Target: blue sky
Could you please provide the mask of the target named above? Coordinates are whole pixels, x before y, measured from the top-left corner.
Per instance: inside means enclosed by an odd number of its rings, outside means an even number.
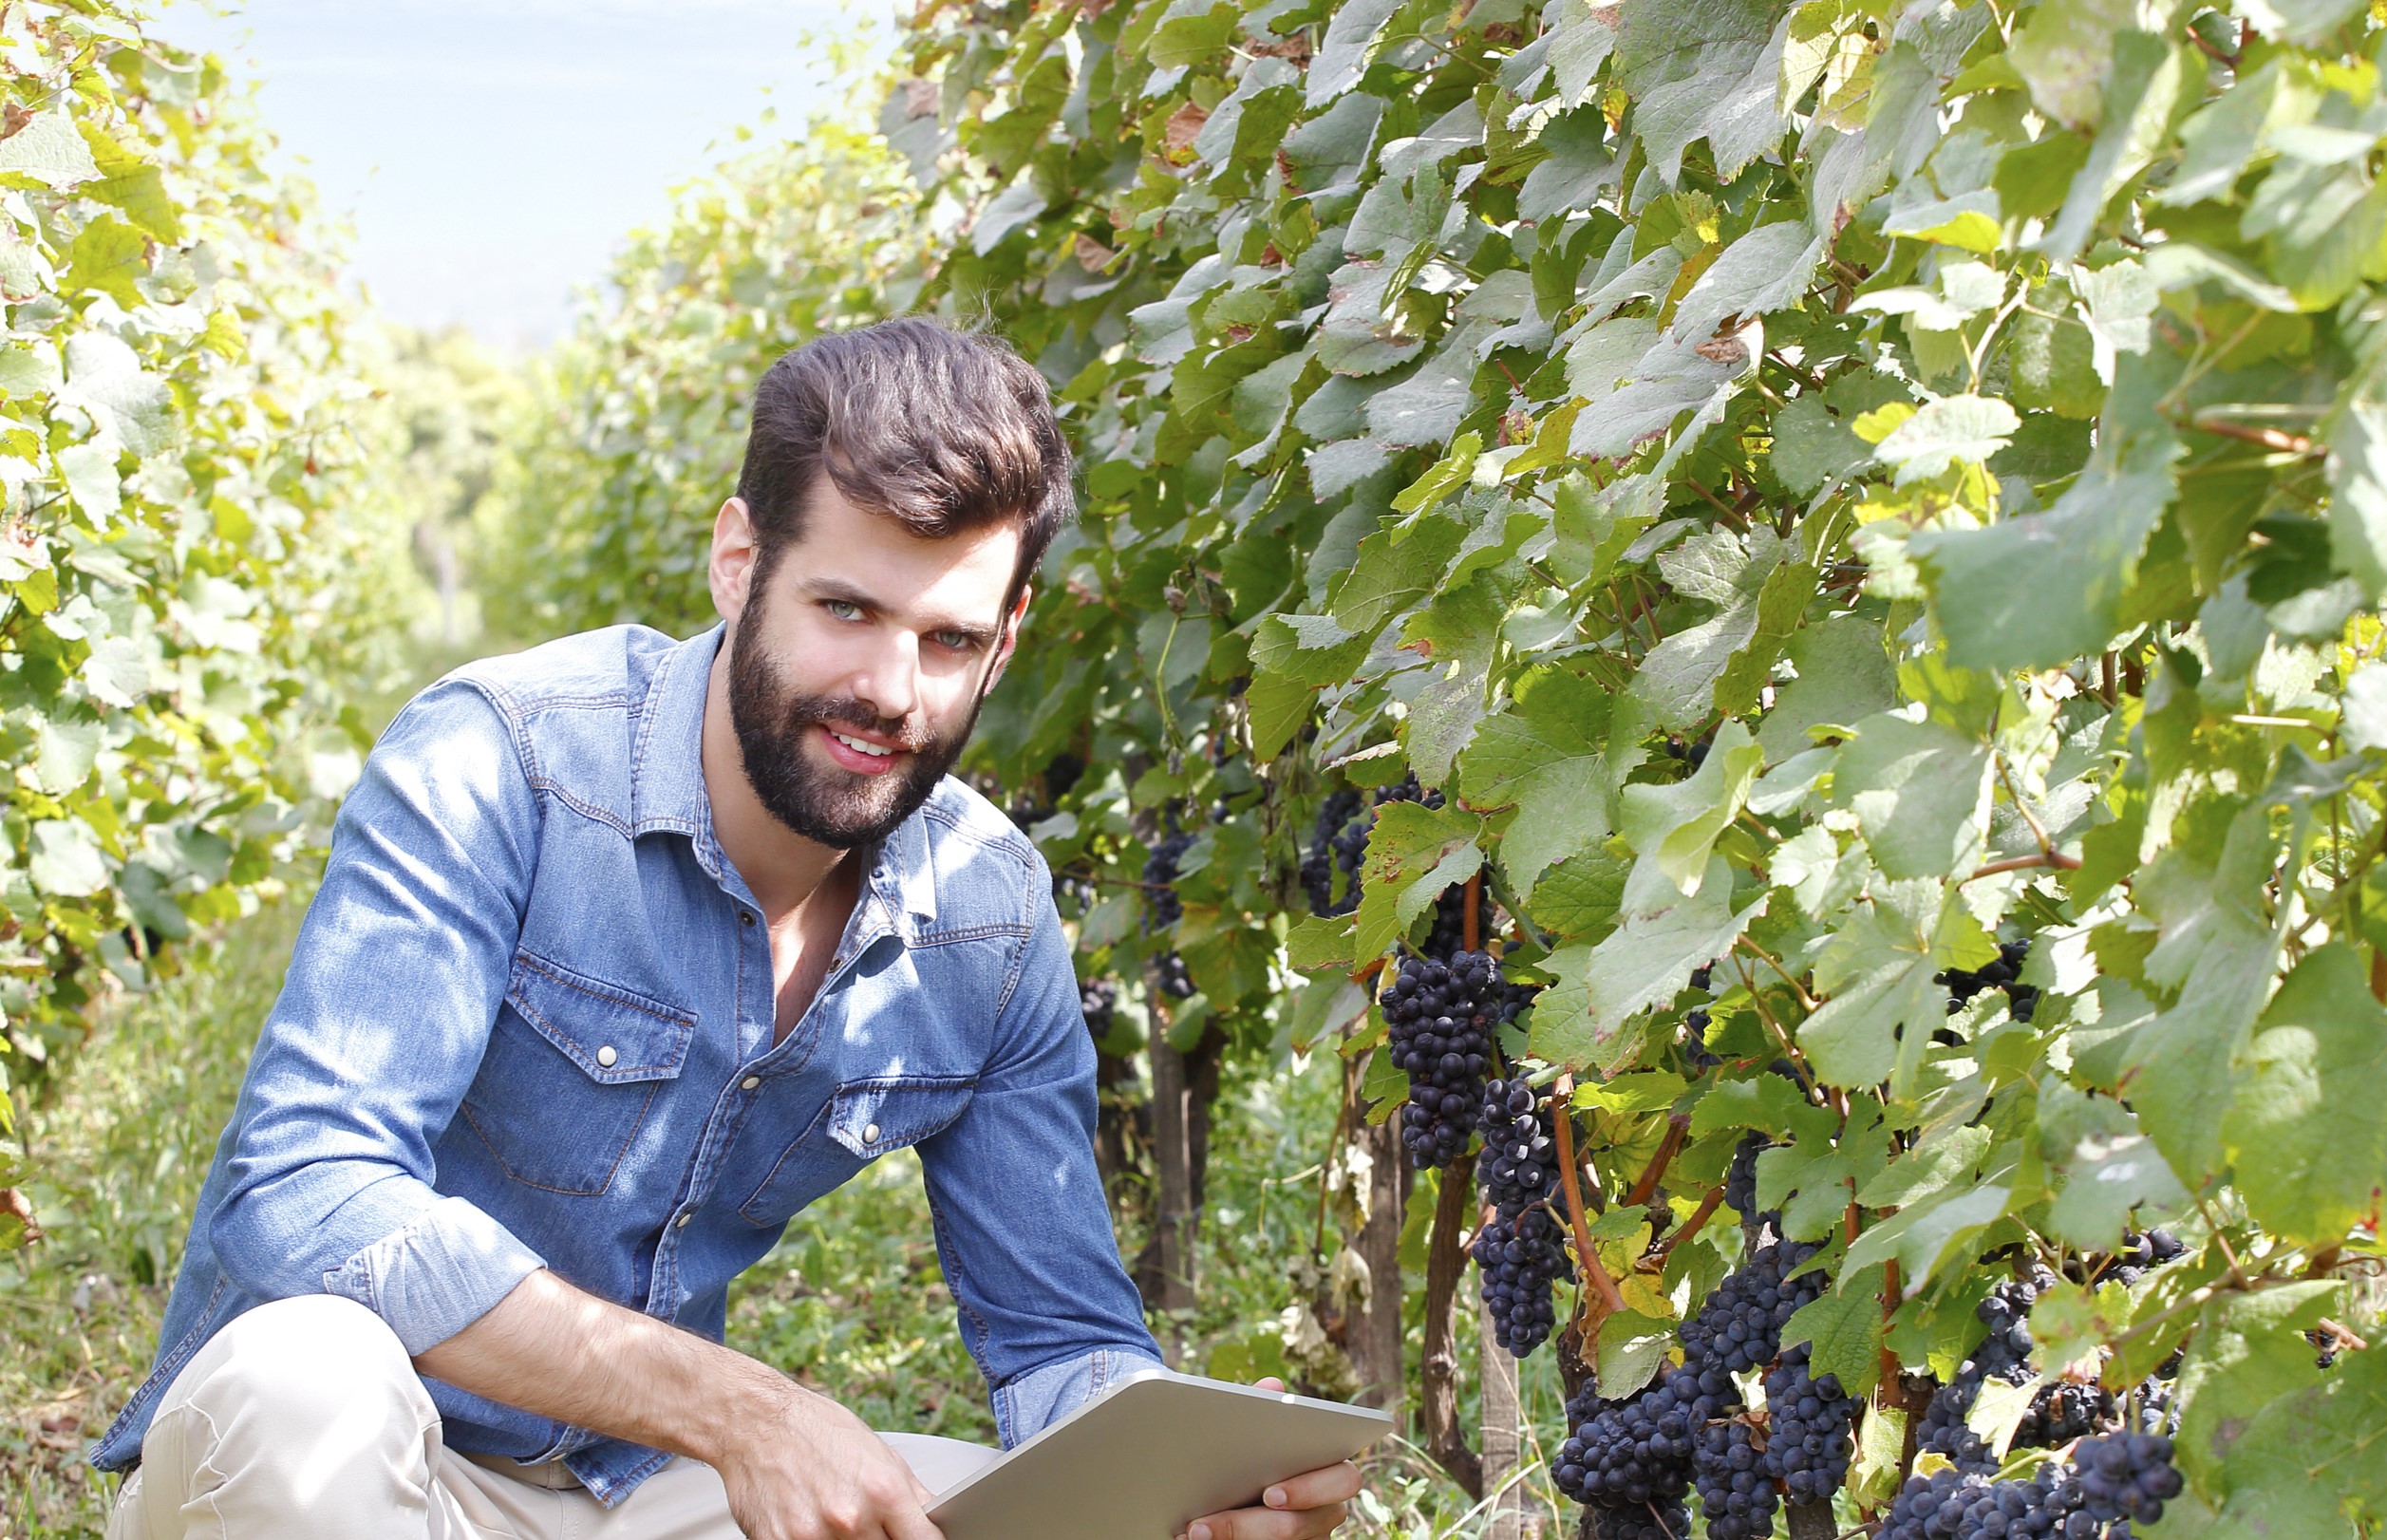
[[[598,281],[623,235],[664,216],[671,185],[709,164],[712,147],[774,106],[787,133],[833,98],[821,38],[884,39],[879,4],[861,9],[825,0],[171,0],[155,25],[164,37],[219,52],[238,71],[259,79],[262,111],[295,164],[318,183],[327,209],[353,219],[353,271],[386,312],[418,326],[461,325],[510,352],[541,346],[569,324],[573,286]]]

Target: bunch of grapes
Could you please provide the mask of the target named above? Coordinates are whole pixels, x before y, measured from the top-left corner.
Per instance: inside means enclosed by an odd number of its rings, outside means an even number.
[[[1444,1167],[1465,1150],[1479,1115],[1483,1081],[1494,1057],[1490,1024],[1498,996],[1499,977],[1495,961],[1484,952],[1461,952],[1448,959],[1404,957],[1396,980],[1380,1001],[1389,1028],[1389,1049],[1394,1063],[1409,1075],[1409,1100],[1402,1117],[1401,1140],[1417,1169]]]
[[[1471,1250],[1481,1274],[1479,1289],[1497,1343],[1513,1358],[1524,1359],[1547,1339],[1556,1323],[1551,1292],[1555,1283],[1573,1281],[1574,1273],[1560,1225],[1546,1206],[1535,1206],[1513,1215],[1496,1215],[1481,1228]]]
[[[2031,945],[2030,937],[2000,944],[2000,957],[1977,970],[1947,969],[1934,979],[1949,988],[1948,1013],[1954,1015],[1981,991],[1994,986],[2006,990],[2012,1020],[2026,1023],[2031,1021],[2039,992],[2037,987],[2018,983],[2019,975]]]
[[[2078,1493],[2061,1467],[2046,1466],[2029,1479],[1997,1482],[1981,1474],[1945,1470],[1908,1481],[1899,1493],[1876,1540],[2095,1540],[2100,1527],[2080,1523]]]
[[[1709,1425],[1701,1429],[1694,1458],[1695,1480],[1709,1540],[1755,1540],[1771,1535],[1778,1495],[1766,1469],[1767,1455],[1757,1449],[1751,1425],[1737,1418]]]
[[[1752,1131],[1744,1136],[1737,1146],[1727,1173],[1725,1187],[1725,1202],[1737,1213],[1750,1220],[1761,1218],[1757,1208],[1757,1164],[1758,1156],[1773,1144],[1763,1133]]]
[[[2012,1442],[2019,1447],[2053,1448],[2088,1435],[2114,1417],[2116,1409],[2114,1396],[2100,1385],[2060,1380],[2040,1389],[2019,1423]]]
[[[1762,1247],[1708,1296],[1698,1314],[1682,1325],[1680,1335],[1689,1362],[1739,1374],[1772,1362],[1779,1349],[1781,1330],[1797,1310],[1821,1296],[1828,1282],[1820,1268],[1792,1275],[1817,1253],[1817,1246],[1784,1240]]]
[[[1558,1161],[1551,1118],[1529,1083],[1522,1077],[1513,1080],[1494,1080],[1485,1083],[1478,1118],[1484,1143],[1475,1173],[1485,1200],[1506,1214],[1550,1200],[1559,1184]]]
[[[1553,1475],[1562,1493],[1597,1509],[1633,1511],[1651,1505],[1679,1506],[1692,1479],[1697,1444],[1706,1424],[1737,1404],[1737,1391],[1727,1376],[1682,1367],[1672,1370],[1632,1399],[1613,1403],[1598,1403],[1592,1415],[1576,1426],[1556,1454]]]
[[[1330,794],[1320,807],[1310,846],[1301,864],[1300,876],[1314,914],[1329,917],[1350,912],[1358,905],[1358,882],[1351,880],[1363,852],[1366,825],[1360,817],[1364,801],[1360,791],[1348,789]],[[1339,904],[1334,897],[1335,876],[1339,869],[1346,878],[1346,898]],[[1345,833],[1356,825],[1360,836],[1348,860],[1344,859],[1346,847]]]
[[[1827,1501],[1847,1478],[1853,1449],[1852,1428],[1857,1403],[1845,1394],[1833,1375],[1814,1376],[1811,1371],[1812,1347],[1805,1343],[1785,1351],[1776,1365],[1767,1372],[1764,1380],[1770,1432],[1764,1455],[1767,1474],[1782,1483],[1794,1504]]]
[[[1721,1063],[1722,1058],[1709,1050],[1705,1043],[1705,1035],[1710,1024],[1710,1013],[1704,1006],[1690,1011],[1684,1016],[1682,1046],[1686,1065],[1694,1079]]]
[[[1164,837],[1143,866],[1148,933],[1173,930],[1182,918],[1183,907],[1175,886],[1181,858],[1194,839],[1193,835],[1175,831]],[[1194,991],[1189,969],[1181,956],[1172,948],[1155,959],[1159,991],[1175,999],[1189,998]]]
[[[2123,1247],[2114,1253],[2111,1265],[2096,1278],[2097,1283],[2115,1282],[2132,1287],[2148,1272],[2179,1258],[2186,1250],[2184,1244],[2169,1231],[2158,1228],[2143,1232],[2125,1232]]]
[[[2140,1432],[2085,1439],[2074,1450],[2072,1461],[2082,1510],[2097,1521],[2112,1524],[2126,1520],[2153,1524],[2161,1517],[2165,1502],[2179,1495],[2185,1484],[2173,1462],[2174,1450],[2171,1438]]]
[[[1107,1038],[1114,1024],[1118,986],[1117,980],[1107,975],[1082,983],[1081,988],[1081,1009],[1090,1036],[1098,1042]]]
[[[1450,957],[1464,949],[1466,945],[1465,924],[1469,889],[1464,885],[1454,885],[1443,892],[1436,902],[1431,928],[1422,949],[1427,956]]]

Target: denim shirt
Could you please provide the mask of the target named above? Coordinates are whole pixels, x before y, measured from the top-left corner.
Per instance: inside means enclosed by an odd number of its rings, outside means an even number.
[[[464,667],[413,699],[390,724],[338,817],[328,865],[201,1194],[151,1374],[90,1455],[102,1470],[132,1466],[158,1399],[191,1356],[228,1321],[263,1302],[322,1290],[364,1304],[416,1354],[465,1328],[541,1266],[592,1294],[720,1341],[729,1281],[770,1250],[789,1218],[891,1150],[916,1146],[961,1333],[987,1382],[1006,1448],[1158,1355],[1118,1256],[1093,1154],[1095,1059],[1044,861],[996,809],[952,779],[879,846],[822,986],[798,1024],[774,1046],[775,980],[761,906],[717,843],[700,763],[700,733],[721,628],[681,644],[647,628],[614,627]],[[532,1461],[560,1458],[602,1503],[615,1505],[669,1456],[426,1380],[451,1448]]]

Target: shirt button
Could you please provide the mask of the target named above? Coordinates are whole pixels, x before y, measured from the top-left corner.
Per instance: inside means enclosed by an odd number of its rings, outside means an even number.
[[[752,927],[756,922],[752,911],[740,911],[740,920],[742,926]]]
[[[741,1088],[747,1091],[752,1091],[758,1088],[761,1083],[760,1076],[749,1076],[741,1082]]]
[[[599,1047],[596,1056],[597,1061],[601,1066],[611,1067],[616,1063],[618,1056],[616,1049],[611,1043]]]
[[[682,1212],[675,1222],[675,1228],[685,1229],[693,1217],[693,1211]]]
[[[866,1126],[863,1132],[863,1138],[866,1143],[876,1142],[880,1136],[880,1126],[874,1122]]]

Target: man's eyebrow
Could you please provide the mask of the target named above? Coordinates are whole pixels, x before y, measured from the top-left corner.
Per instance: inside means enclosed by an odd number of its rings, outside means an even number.
[[[847,602],[872,614],[887,614],[891,608],[863,590],[842,579],[824,577],[803,579],[803,585],[818,600]],[[963,634],[978,647],[990,646],[998,637],[998,628],[950,618],[941,619],[930,617],[921,625],[926,631],[955,631]]]

